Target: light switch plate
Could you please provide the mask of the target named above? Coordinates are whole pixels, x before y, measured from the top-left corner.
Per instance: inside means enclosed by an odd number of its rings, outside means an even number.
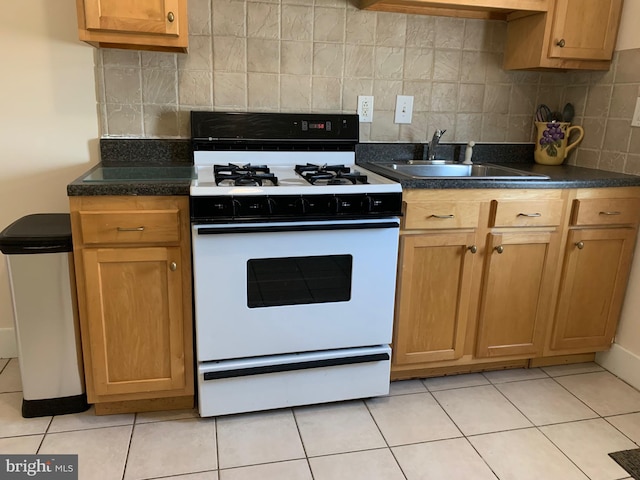
[[[394,122],[398,124],[410,124],[412,120],[413,102],[413,96],[398,95],[396,101],[395,118]]]
[[[632,121],[631,126],[636,127],[640,127],[640,97],[637,98],[637,99]]]

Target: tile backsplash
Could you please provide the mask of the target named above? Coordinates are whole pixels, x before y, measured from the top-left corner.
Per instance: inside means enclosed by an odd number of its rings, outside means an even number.
[[[506,32],[506,22],[389,13],[358,10],[347,0],[189,0],[190,54],[100,49],[96,51],[96,85],[102,137],[167,138],[189,138],[189,111],[194,110],[356,113],[357,95],[374,95],[373,123],[361,123],[361,142],[425,142],[436,128],[448,129],[442,141],[527,142],[533,141],[533,115],[537,104],[544,102],[557,109],[567,100],[576,104],[576,124],[584,124],[585,140],[569,161],[577,164],[640,174],[640,130],[629,126],[640,84],[640,49],[618,52],[610,72],[540,72],[506,71],[501,68]],[[395,95],[414,95],[413,122],[406,125],[394,124]]]

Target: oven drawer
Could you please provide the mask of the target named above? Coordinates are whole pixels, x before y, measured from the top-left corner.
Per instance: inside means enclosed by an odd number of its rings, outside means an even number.
[[[640,199],[634,198],[623,198],[597,199],[578,199],[574,201],[571,224],[576,226],[591,225],[633,224],[637,223],[640,210]]]
[[[165,210],[126,211],[83,211],[79,213],[83,244],[105,244],[176,243],[180,241],[180,221],[178,209],[167,209]]]
[[[384,395],[389,393],[391,348],[387,345],[273,356],[268,357],[200,363],[198,371],[199,413],[204,417],[272,409]]]

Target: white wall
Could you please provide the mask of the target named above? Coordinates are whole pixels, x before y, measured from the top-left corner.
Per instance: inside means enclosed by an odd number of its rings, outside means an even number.
[[[640,31],[638,28],[638,20],[640,17],[640,0],[624,0],[621,23],[616,46],[616,50],[625,50],[637,48],[640,48]]]
[[[77,40],[75,0],[21,0],[2,3],[3,18],[8,19],[0,24],[0,63],[2,67],[0,99],[0,229],[26,214],[44,212],[68,212],[66,185],[98,161],[98,133],[95,90],[93,48]],[[15,356],[13,340],[13,314],[5,258],[0,258],[0,357]]]

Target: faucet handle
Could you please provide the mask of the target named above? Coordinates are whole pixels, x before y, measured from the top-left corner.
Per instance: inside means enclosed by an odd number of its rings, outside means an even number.
[[[446,131],[446,129],[436,129],[433,135],[432,139],[429,146],[433,147],[438,143]]]

